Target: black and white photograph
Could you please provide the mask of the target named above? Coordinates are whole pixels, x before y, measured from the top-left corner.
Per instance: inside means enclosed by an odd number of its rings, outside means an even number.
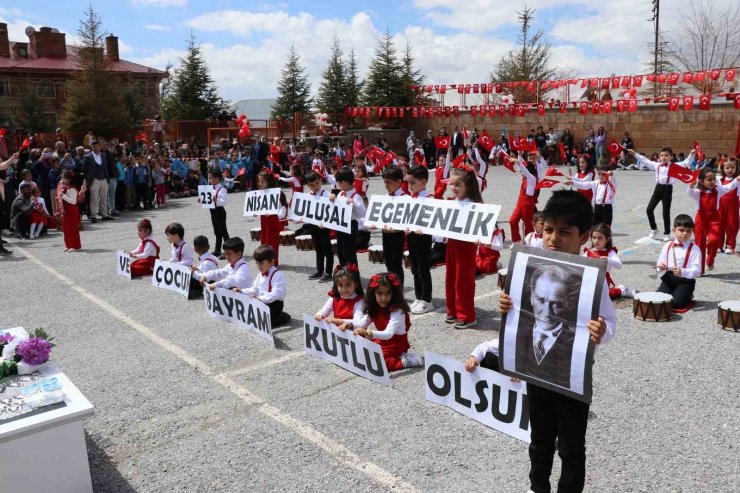
[[[587,258],[539,249],[517,246],[513,249],[506,290],[512,299],[515,308],[504,316],[500,333],[501,372],[587,402],[591,400],[591,368],[593,361],[593,348],[586,325],[588,321],[598,317],[598,309],[605,272],[602,263]]]

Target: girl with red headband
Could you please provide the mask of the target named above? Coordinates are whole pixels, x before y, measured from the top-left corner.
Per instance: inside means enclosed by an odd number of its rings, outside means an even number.
[[[154,240],[152,236],[152,223],[147,219],[141,219],[137,225],[137,232],[141,242],[135,250],[128,252],[133,261],[130,266],[132,277],[137,277],[150,276],[153,272],[154,266],[160,254],[160,248]]]

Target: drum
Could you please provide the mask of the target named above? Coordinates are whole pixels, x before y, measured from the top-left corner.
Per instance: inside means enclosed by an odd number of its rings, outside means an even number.
[[[256,227],[258,228],[251,228],[250,233],[252,241],[260,241],[261,227]]]
[[[369,257],[369,261],[372,263],[380,263],[380,264],[384,263],[384,254],[382,245],[375,245],[369,247],[368,253]]]
[[[732,300],[721,302],[718,306],[718,325],[726,330],[733,330],[736,332],[740,331],[740,300]]]
[[[279,241],[280,245],[287,246],[295,244],[295,232],[293,231],[286,230],[279,233]]]
[[[633,303],[633,316],[643,321],[652,321],[657,322],[671,320],[673,313],[672,296],[666,293],[652,292],[643,292],[634,294]]]
[[[498,272],[497,285],[499,289],[504,290],[506,285],[508,270],[507,268],[503,268],[498,270]]]
[[[410,269],[411,269],[411,267],[410,256],[409,251],[404,251],[403,258],[405,268]]]
[[[295,244],[297,249],[301,251],[309,251],[314,250],[314,246],[313,239],[311,235],[303,235],[295,237]]]
[[[331,241],[332,255],[336,255],[337,247],[337,239],[331,239]]]

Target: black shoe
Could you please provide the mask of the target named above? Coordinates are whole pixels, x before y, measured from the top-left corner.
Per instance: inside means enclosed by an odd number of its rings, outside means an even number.
[[[329,274],[324,274],[319,280],[318,282],[321,283],[326,283],[332,281],[332,276],[328,275]]]
[[[0,244],[5,244],[8,242],[2,239],[0,239]]]
[[[90,217],[91,224],[92,223],[94,224],[97,223],[97,218],[95,217]]]
[[[2,247],[0,247],[0,255],[8,255],[12,254],[12,251],[6,249]]]
[[[121,215],[117,212],[112,212],[110,215],[114,217],[117,217]]]
[[[114,218],[110,216],[106,216],[102,217],[102,220],[105,221],[110,221],[114,220]]]
[[[320,278],[323,277],[323,274],[318,272],[315,272],[315,273],[309,276],[308,279],[311,280],[315,280]]]

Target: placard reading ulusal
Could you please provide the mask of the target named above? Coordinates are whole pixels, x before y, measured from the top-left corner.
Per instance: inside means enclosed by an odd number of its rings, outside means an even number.
[[[393,197],[386,195],[373,195],[367,208],[364,225],[381,228],[387,226],[396,230],[404,231],[408,229],[412,231],[420,230],[424,233],[469,242],[479,241],[487,245],[491,242],[497,218],[500,212],[501,206],[489,204],[473,203],[462,204],[455,200],[439,200],[431,198],[414,198],[407,196]]]
[[[448,357],[430,352],[425,352],[425,396],[427,400],[447,407],[483,424],[527,443],[531,442],[526,385],[522,382],[512,383],[510,378],[491,370],[479,367],[472,373],[466,371],[463,363]]]
[[[217,288],[213,291],[204,287],[204,296],[207,313],[213,318],[230,322],[255,333],[274,344],[271,325],[270,312],[268,306],[256,299],[245,295],[221,288]]]
[[[301,221],[308,224],[321,225],[329,229],[351,234],[351,227],[352,205],[342,200],[331,201],[326,197],[322,197],[304,193],[293,193],[289,215],[289,219],[293,221]]]
[[[280,188],[272,188],[268,189],[250,191],[245,194],[244,209],[244,216],[248,217],[275,214],[278,214],[280,206]]]
[[[127,278],[131,280],[131,275],[130,264],[132,260],[128,254],[123,251],[117,251],[116,270],[116,274]]]
[[[161,260],[157,258],[152,275],[152,285],[156,287],[161,288],[175,292],[187,298],[188,296],[191,277],[191,272],[190,268],[184,265]]]
[[[380,345],[361,337],[354,336],[350,331],[341,332],[335,325],[320,321],[316,321],[312,316],[304,315],[305,345],[304,349],[306,353],[335,364],[357,375],[387,386],[392,386]]]

